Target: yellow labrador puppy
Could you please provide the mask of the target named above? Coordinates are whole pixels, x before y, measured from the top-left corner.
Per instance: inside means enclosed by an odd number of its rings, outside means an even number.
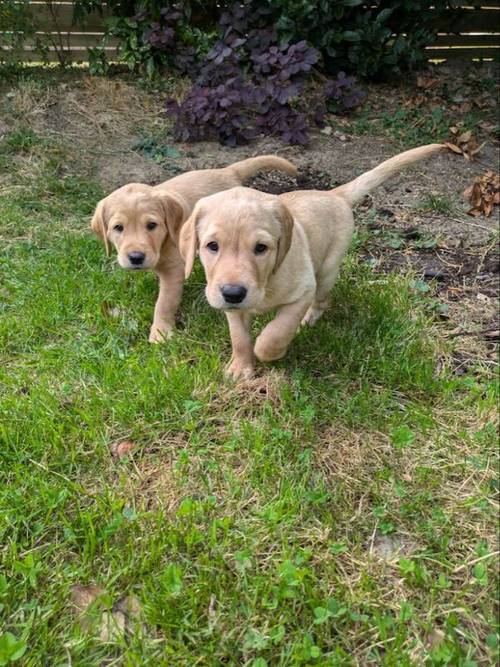
[[[232,359],[227,373],[235,378],[252,376],[254,370],[254,356],[264,362],[278,359],[284,356],[300,324],[314,324],[328,306],[329,295],[340,268],[341,261],[350,243],[354,224],[352,207],[374,188],[406,166],[446,149],[442,144],[431,144],[407,151],[388,160],[350,182],[331,191],[296,191],[277,196],[239,187],[201,199],[181,231],[179,249],[185,261],[186,278],[191,273],[197,249],[207,277],[206,296],[211,306],[226,312],[232,343]],[[277,316],[261,331],[253,347],[250,333],[251,315],[277,308]]]
[[[98,203],[90,227],[103,240],[108,256],[110,242],[114,245],[118,254],[118,262],[125,270],[154,270],[159,279],[159,294],[156,304],[149,338],[150,342],[160,342],[171,334],[175,326],[175,315],[181,300],[184,275],[184,263],[178,251],[178,238],[182,224],[189,216],[197,200],[213,193],[240,185],[259,171],[275,169],[296,175],[297,171],[294,165],[282,158],[270,154],[240,161],[221,169],[210,169],[187,172],[156,186],[134,183],[123,186]]]

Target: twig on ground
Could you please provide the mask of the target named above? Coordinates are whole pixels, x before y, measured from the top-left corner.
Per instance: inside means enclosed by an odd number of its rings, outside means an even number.
[[[500,335],[500,331],[496,328],[489,328],[476,331],[452,331],[444,336],[448,338],[452,338],[462,336],[473,336],[482,335],[494,332],[498,332]]]
[[[458,567],[453,570],[453,575],[479,562],[492,557],[496,556],[500,554],[500,550],[489,553],[477,558],[467,562]]]
[[[490,228],[471,221],[470,220],[462,219],[449,218],[450,220],[461,224],[462,223],[482,229],[486,231],[491,232],[493,231],[493,228]]]

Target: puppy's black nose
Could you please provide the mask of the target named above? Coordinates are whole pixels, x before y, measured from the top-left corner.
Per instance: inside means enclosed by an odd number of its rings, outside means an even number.
[[[128,258],[131,264],[136,265],[141,265],[144,261],[145,257],[145,253],[138,251],[133,251],[128,254]]]
[[[241,285],[226,284],[222,285],[220,289],[225,301],[232,304],[241,303],[244,299],[247,293],[247,289]]]

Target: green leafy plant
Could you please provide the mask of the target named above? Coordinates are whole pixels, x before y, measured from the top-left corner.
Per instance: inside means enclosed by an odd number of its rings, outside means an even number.
[[[432,27],[432,22],[439,10],[447,4],[441,0],[436,3],[419,0],[388,0],[378,3],[367,4],[360,0],[341,0],[337,2],[302,0],[285,0],[279,3],[280,16],[277,22],[277,27],[284,39],[292,39],[300,35],[321,51],[327,72],[340,70],[355,71],[359,77],[384,77],[400,73],[405,70],[422,64],[425,58],[423,48],[434,41],[435,31]],[[265,0],[263,4],[276,8],[278,4],[272,0]]]
[[[165,15],[175,15],[175,25],[171,25],[170,40],[175,34],[182,44],[190,46],[194,52],[207,52],[214,42],[217,31],[217,24],[227,11],[249,12],[253,15],[267,16],[268,26],[275,28],[281,45],[305,40],[320,52],[326,73],[334,74],[340,71],[354,72],[362,78],[388,77],[422,65],[425,60],[424,47],[432,43],[436,37],[435,19],[448,5],[448,0],[386,0],[380,3],[368,5],[361,0],[320,0],[316,2],[309,0],[247,0],[236,5],[233,1],[203,3],[195,0],[172,2],[165,0],[145,0],[141,2],[108,3],[115,16],[108,23],[108,31],[120,40],[120,51],[122,59],[130,68],[145,67],[150,74],[158,67],[164,66],[168,60],[164,55],[165,37],[150,40],[151,34],[163,26]],[[76,3],[75,15],[96,10],[100,4],[92,0],[81,0]]]
[[[0,636],[0,666],[7,665],[20,659],[25,653],[27,649],[27,646],[25,641],[16,637],[10,632],[6,632]]]
[[[5,62],[13,62],[17,61],[21,50],[26,39],[33,38],[35,34],[35,30],[32,10],[28,1],[24,0],[18,2],[14,0],[6,0],[0,4],[0,59]]]

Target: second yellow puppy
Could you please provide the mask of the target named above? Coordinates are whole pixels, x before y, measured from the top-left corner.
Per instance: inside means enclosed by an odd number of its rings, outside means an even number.
[[[125,270],[153,270],[158,275],[160,288],[149,338],[150,342],[160,342],[171,334],[175,325],[175,315],[181,299],[184,274],[184,266],[177,247],[179,233],[182,225],[190,214],[197,200],[210,194],[237,186],[261,170],[277,169],[295,175],[296,169],[293,164],[282,158],[272,155],[263,155],[233,163],[224,168],[197,170],[182,174],[156,186],[134,183],[123,186],[109,195],[98,203],[91,224],[92,229],[102,240],[109,255],[110,242],[117,248],[118,262]]]

